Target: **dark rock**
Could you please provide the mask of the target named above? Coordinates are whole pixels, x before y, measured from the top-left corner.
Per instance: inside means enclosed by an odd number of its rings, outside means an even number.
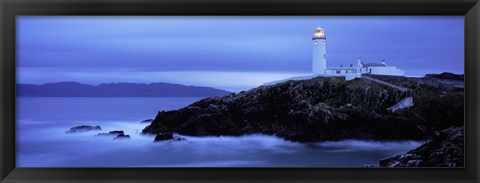
[[[393,157],[390,157],[380,160],[380,163],[379,163],[381,167],[414,167],[419,166],[422,162],[423,161],[419,159],[421,158],[415,154],[411,154],[407,153],[408,154],[403,154],[397,155]]]
[[[182,141],[186,140],[186,138],[175,136],[174,136],[172,140],[173,141]]]
[[[114,130],[116,131],[111,131],[108,133],[100,133],[95,136],[117,136],[113,139],[128,139],[131,137],[128,135],[126,135],[125,136],[124,131],[118,130]]]
[[[124,134],[124,131],[118,130],[114,130],[116,131],[110,131],[109,134],[116,134],[121,135],[119,134]]]
[[[72,133],[83,132],[97,130],[101,130],[101,127],[97,125],[98,126],[83,125],[79,125],[81,126],[76,126],[71,128],[67,131],[65,132],[68,133]]]
[[[278,136],[290,141],[310,142],[330,140],[355,139],[386,140],[428,139],[433,137],[434,131],[443,129],[453,126],[462,126],[464,121],[464,96],[463,91],[456,91],[425,84],[415,78],[399,77],[390,77],[386,79],[395,84],[412,89],[412,94],[415,105],[398,113],[391,113],[385,109],[394,105],[405,97],[405,93],[377,83],[362,78],[346,81],[342,78],[332,77],[328,78],[318,77],[309,80],[295,81],[288,81],[269,86],[262,86],[243,92],[220,97],[206,98],[178,110],[166,111],[160,111],[152,123],[145,128],[141,133],[154,134],[170,132],[193,136],[218,136],[222,135],[233,136],[258,133]],[[162,135],[157,138],[164,139]]]
[[[432,78],[443,79],[458,80],[462,80],[463,82],[464,78],[464,75],[460,75],[447,72],[443,72],[445,73],[437,74],[427,74],[426,73],[425,78]]]
[[[380,160],[379,165],[382,167],[464,167],[464,127],[452,127],[439,132],[437,136],[430,141],[417,148],[410,151],[405,154],[402,154],[390,157]]]
[[[130,139],[130,136],[128,135],[121,134],[117,135],[114,139]]]
[[[115,131],[111,131],[108,133],[100,133],[95,136],[109,136],[116,135],[116,136],[120,135],[124,135],[124,131],[120,131],[119,130]]]
[[[141,123],[148,123],[153,121],[153,119],[148,119],[141,121]]]
[[[173,137],[173,133],[169,132],[163,132],[165,133],[161,133],[157,134],[154,141],[159,141],[170,140],[174,139]]]
[[[154,142],[161,141],[167,141],[171,142],[180,141],[185,141],[188,139],[181,137],[175,136],[174,135],[171,139],[168,134],[164,135],[163,135],[159,137],[158,134],[156,137],[154,141]]]

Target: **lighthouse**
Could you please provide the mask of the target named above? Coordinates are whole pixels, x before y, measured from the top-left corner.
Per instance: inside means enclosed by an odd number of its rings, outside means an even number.
[[[299,76],[276,81],[268,82],[263,85],[271,85],[282,82],[290,80],[301,80],[310,79],[316,77],[344,77],[346,81],[362,77],[362,75],[381,75],[400,76],[404,76],[404,71],[393,66],[387,65],[384,59],[381,63],[365,63],[359,58],[356,65],[352,64],[349,66],[343,66],[343,64],[338,67],[327,67],[326,58],[326,40],[325,31],[322,27],[317,27],[312,37],[313,47],[312,70],[312,74],[305,76]]]
[[[315,75],[322,74],[326,74],[327,72],[326,59],[326,38],[324,29],[320,27],[316,28],[314,33],[312,37],[313,45],[313,52],[312,69],[312,73]]]

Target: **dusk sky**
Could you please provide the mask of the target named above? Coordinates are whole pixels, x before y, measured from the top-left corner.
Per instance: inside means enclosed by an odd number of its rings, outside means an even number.
[[[422,76],[428,73],[452,72],[460,74],[464,74],[464,16],[297,16],[293,17],[277,16],[248,16],[228,17],[206,16],[58,16],[17,16],[17,83],[41,84],[50,82],[71,81],[96,85],[101,83],[122,82],[148,83],[161,82],[213,87],[236,92],[249,89],[271,81],[311,74],[312,60],[312,42],[311,37],[316,27],[320,26],[325,29],[327,40],[327,67],[355,64],[358,57],[366,63],[379,62],[384,58],[388,65],[395,66],[405,71],[406,76]]]

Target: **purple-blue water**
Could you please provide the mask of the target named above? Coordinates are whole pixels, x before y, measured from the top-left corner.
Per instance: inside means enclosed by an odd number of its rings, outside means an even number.
[[[419,146],[422,142],[411,141],[393,142],[380,142],[349,140],[334,142],[312,143],[305,144],[286,141],[276,137],[258,134],[239,137],[195,137],[183,136],[187,141],[163,142],[153,142],[154,136],[140,135],[141,130],[149,123],[139,123],[145,119],[154,118],[158,110],[174,110],[188,105],[201,98],[164,98],[160,97],[148,98],[136,97],[109,98],[57,97],[36,98],[18,97],[17,102],[17,167],[362,167],[366,165],[378,166],[378,160],[388,156],[405,152]],[[113,130],[124,130],[132,139],[115,140],[111,137],[94,137],[98,133]],[[100,125],[102,130],[89,132],[69,134],[65,133],[71,126],[84,125]]]

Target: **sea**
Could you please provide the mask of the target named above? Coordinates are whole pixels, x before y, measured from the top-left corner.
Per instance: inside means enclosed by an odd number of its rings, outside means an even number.
[[[142,120],[155,118],[158,111],[179,109],[201,99],[197,97],[17,97],[16,131],[16,167],[23,167],[163,167],[326,167],[342,167],[346,168],[357,167],[378,167],[378,161],[386,157],[406,152],[419,146],[425,142],[417,141],[394,141],[384,142],[349,139],[350,140],[309,143],[302,143],[287,141],[277,137],[260,134],[254,134],[237,137],[226,136],[214,137],[195,137],[175,134],[186,139],[182,141],[168,141],[154,142],[154,136],[141,134],[142,129],[150,123],[141,123]],[[102,130],[79,133],[66,133],[70,128],[79,125],[100,125]],[[99,133],[106,133],[115,130],[122,130],[132,138],[128,139],[115,139],[111,136],[95,136]]]

